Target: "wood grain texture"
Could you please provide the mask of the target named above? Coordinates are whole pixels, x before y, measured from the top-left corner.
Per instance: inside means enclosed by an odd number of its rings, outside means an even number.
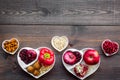
[[[51,46],[50,42],[52,37],[56,35],[60,36],[64,35],[68,37],[70,42],[68,47],[66,48],[75,48],[80,50],[81,49],[88,47],[95,48],[100,53],[101,59],[101,64],[99,68],[94,74],[90,76],[86,79],[84,80],[119,80],[120,78],[119,73],[120,75],[120,62],[119,64],[120,58],[120,51],[115,55],[111,57],[106,57],[103,53],[100,47],[101,44],[103,40],[108,38],[112,40],[117,41],[120,45],[120,40],[119,36],[120,32],[120,26],[68,26],[42,25],[0,25],[0,44],[2,44],[2,41],[6,39],[11,39],[9,38],[16,37],[20,42],[20,48],[27,46],[35,48],[42,46],[45,46],[50,48],[55,52],[56,58],[56,62],[54,67],[50,72],[43,76],[38,79],[39,80],[79,80],[67,71],[66,70],[62,64],[61,57],[63,52],[59,53]],[[18,64],[16,57],[17,57],[17,52],[14,56],[8,55],[3,51],[1,47],[0,48],[0,80],[10,80],[8,79],[15,80],[35,80],[35,79],[22,70]]]
[[[120,4],[120,0],[0,0],[0,24],[58,24],[75,25],[120,25]]]

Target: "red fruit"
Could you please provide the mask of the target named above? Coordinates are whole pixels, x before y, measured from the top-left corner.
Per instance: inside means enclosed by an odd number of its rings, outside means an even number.
[[[97,51],[93,49],[87,49],[89,50],[85,51],[83,58],[83,60],[84,60],[86,64],[90,65],[94,65],[98,63],[100,61],[100,57]]]
[[[37,56],[37,54],[34,50],[30,50],[25,49],[21,50],[19,55],[22,61],[27,64],[35,60]]]
[[[28,57],[30,60],[34,60],[37,56],[37,53],[33,50],[28,50],[27,53]]]
[[[66,64],[68,64],[72,65],[76,63],[76,56],[72,53],[74,52],[68,51],[63,55],[63,58]]]
[[[81,59],[81,54],[79,52],[76,51],[72,53],[76,56],[76,62],[75,63],[79,62]]]
[[[88,70],[88,66],[84,64],[78,64],[80,65],[76,65],[74,68],[74,71],[76,75],[80,77],[84,77],[86,74]]]
[[[108,39],[104,40],[102,43],[102,47],[101,45],[103,52],[104,52],[106,56],[110,56],[117,53],[119,49],[119,44],[116,42],[112,41]]]

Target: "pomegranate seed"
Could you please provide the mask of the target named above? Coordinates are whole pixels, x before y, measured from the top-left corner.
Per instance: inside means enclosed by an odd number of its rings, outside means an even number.
[[[117,51],[118,47],[118,45],[109,41],[105,41],[103,44],[103,49],[104,49],[106,53],[111,54]]]

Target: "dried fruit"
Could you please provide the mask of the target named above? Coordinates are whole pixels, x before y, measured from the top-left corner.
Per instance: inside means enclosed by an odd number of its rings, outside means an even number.
[[[8,52],[13,53],[18,47],[18,41],[14,38],[12,38],[12,39],[8,41],[6,40],[3,45],[5,50]]]

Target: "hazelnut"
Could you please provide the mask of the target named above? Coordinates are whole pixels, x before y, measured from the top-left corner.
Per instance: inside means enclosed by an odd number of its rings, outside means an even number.
[[[35,69],[39,70],[41,67],[41,63],[40,65],[39,61],[38,61],[34,63],[33,66]]]
[[[34,76],[38,76],[40,73],[40,71],[39,70],[35,70],[33,73]]]
[[[31,73],[35,72],[34,71],[34,67],[30,66],[28,68],[27,66],[27,71]]]

